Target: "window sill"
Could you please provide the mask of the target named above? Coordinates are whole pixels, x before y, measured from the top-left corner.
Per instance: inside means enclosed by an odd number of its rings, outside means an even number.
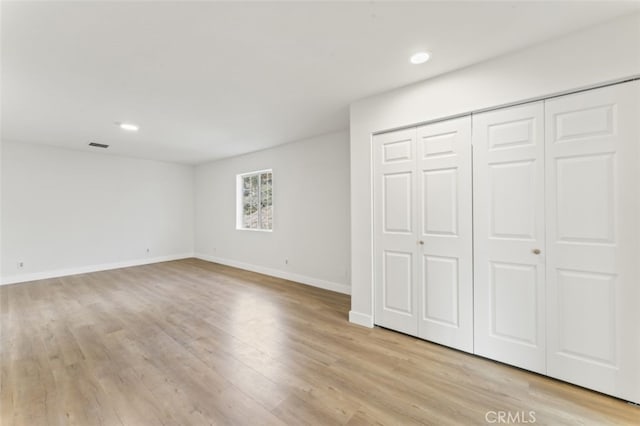
[[[245,231],[262,232],[269,233],[273,232],[273,229],[262,229],[244,228],[238,228],[237,226],[236,230],[241,231]]]

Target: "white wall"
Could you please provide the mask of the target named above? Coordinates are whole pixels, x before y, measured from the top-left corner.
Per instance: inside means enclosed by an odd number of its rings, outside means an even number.
[[[640,75],[640,14],[618,19],[562,38],[413,85],[379,95],[354,103],[351,107],[350,129],[351,133],[351,228],[352,306],[349,320],[362,325],[373,326],[372,238],[371,135],[377,132],[440,119],[479,110],[569,91]]]
[[[326,135],[242,156],[201,165],[196,168],[196,256],[201,258],[293,280],[344,293],[349,293],[349,140],[346,131]],[[247,172],[273,168],[273,185],[274,221],[273,232],[236,230],[236,175]]]
[[[2,147],[2,239],[1,243],[3,283],[15,282],[191,256],[193,251],[194,199],[193,195],[194,167],[182,165],[112,156],[45,146],[4,141]],[[18,262],[25,262],[22,269],[17,267]]]

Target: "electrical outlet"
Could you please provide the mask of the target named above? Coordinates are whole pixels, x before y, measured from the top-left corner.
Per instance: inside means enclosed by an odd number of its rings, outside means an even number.
[[[147,254],[150,253],[150,249],[148,248],[146,248],[146,252]]]
[[[17,263],[17,267],[18,269],[22,269],[24,266],[24,262],[21,261]]]
[[[286,260],[284,262],[287,266],[289,261],[288,260],[288,259],[284,259]]]

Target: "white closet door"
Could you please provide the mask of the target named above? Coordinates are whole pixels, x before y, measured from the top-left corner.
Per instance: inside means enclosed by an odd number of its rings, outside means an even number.
[[[471,117],[461,118],[419,127],[417,133],[418,185],[420,246],[419,253],[419,283],[418,290],[419,304],[418,337],[469,352],[473,352],[472,216],[471,137]]]
[[[547,301],[548,375],[622,398],[640,403],[640,185],[640,82],[636,81],[557,98],[546,102],[546,145],[548,248]]]
[[[528,104],[480,114],[473,116],[474,182],[474,353],[540,373],[545,373],[545,321],[544,308],[545,284],[544,245],[544,145],[543,102]]]
[[[375,269],[374,273],[375,301],[375,323],[379,325],[413,335],[417,335],[418,301],[417,297],[418,269],[415,263],[419,261],[417,254],[417,198],[415,141],[416,137],[416,129],[415,128],[373,136],[374,190],[374,249]]]

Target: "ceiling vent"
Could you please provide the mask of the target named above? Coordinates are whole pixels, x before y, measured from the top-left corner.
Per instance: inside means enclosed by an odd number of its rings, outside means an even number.
[[[109,147],[109,145],[105,144],[103,144],[99,143],[91,142],[90,141],[89,146],[101,148],[105,148],[105,149]]]

